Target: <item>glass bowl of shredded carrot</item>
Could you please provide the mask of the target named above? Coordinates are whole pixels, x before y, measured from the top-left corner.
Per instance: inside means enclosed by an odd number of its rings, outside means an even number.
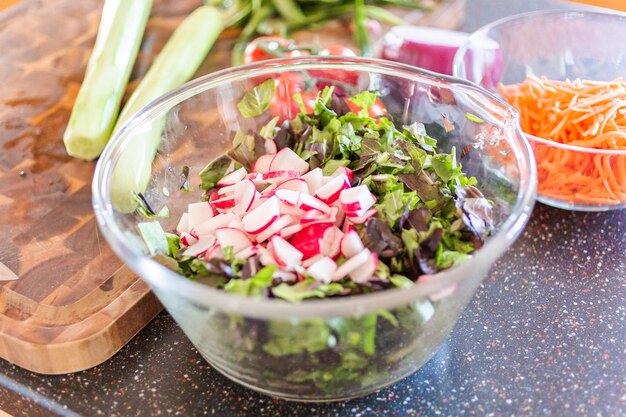
[[[472,34],[465,45],[458,50],[454,64],[454,75],[474,82],[495,93],[518,111],[520,124],[534,152],[538,171],[538,200],[554,207],[582,211],[602,211],[626,208],[626,80],[626,15],[609,13],[568,11],[544,11],[518,15],[491,23]]]

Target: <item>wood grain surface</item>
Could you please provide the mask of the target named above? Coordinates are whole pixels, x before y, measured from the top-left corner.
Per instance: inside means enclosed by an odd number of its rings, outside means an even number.
[[[0,133],[0,262],[20,279],[0,282],[0,357],[37,373],[58,374],[82,370],[101,363],[113,355],[162,309],[145,284],[120,262],[100,235],[91,206],[91,183],[95,164],[67,157],[62,142],[62,135],[71,110],[97,30],[102,2],[97,0],[24,0],[2,12],[0,19]],[[156,1],[129,89],[134,87],[179,21],[201,2],[188,0],[170,1]],[[458,27],[463,18],[464,0],[450,0],[432,14],[411,16],[419,23],[448,28]],[[197,75],[228,67],[230,50],[236,37],[235,30],[224,33]],[[335,23],[323,30],[299,35],[299,39],[313,40],[324,44],[348,39],[347,24]]]

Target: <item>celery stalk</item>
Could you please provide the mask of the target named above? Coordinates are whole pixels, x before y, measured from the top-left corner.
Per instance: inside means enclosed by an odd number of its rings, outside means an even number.
[[[125,122],[141,108],[153,100],[186,82],[194,75],[223,29],[222,16],[216,8],[209,6],[201,6],[189,15],[176,29],[126,104],[119,117],[115,130],[119,129]],[[115,167],[112,175],[110,192],[114,208],[121,212],[130,212],[137,206],[131,194],[145,191],[150,178],[152,163],[160,142],[165,119],[153,121],[151,127],[142,132],[136,132]]]
[[[85,76],[77,97],[63,139],[68,155],[87,160],[92,160],[99,156],[109,139],[117,117],[124,92],[139,49],[152,4],[152,0],[106,0],[103,11],[94,48],[88,62]]]

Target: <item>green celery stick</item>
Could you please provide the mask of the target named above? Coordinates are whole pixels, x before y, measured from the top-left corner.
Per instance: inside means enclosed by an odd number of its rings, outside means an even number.
[[[152,5],[152,0],[107,0],[105,3],[94,48],[88,63],[85,76],[77,97],[63,139],[68,155],[87,160],[92,160],[99,156],[109,139],[118,114],[122,98],[138,52]]]
[[[201,6],[194,11],[179,25],[155,60],[121,112],[115,128],[116,131],[141,108],[153,100],[188,81],[198,69],[223,29],[222,16],[216,8],[209,6]],[[150,179],[152,163],[160,142],[165,119],[152,121],[152,126],[142,131],[133,133],[134,137],[124,151],[113,172],[110,189],[113,207],[120,212],[132,212],[137,205],[131,193],[144,192]]]

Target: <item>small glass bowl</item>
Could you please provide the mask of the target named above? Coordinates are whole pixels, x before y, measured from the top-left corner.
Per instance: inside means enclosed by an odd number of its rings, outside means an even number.
[[[468,38],[468,42],[457,51],[454,62],[454,75],[469,80],[496,94],[498,82],[508,85],[522,82],[528,75],[541,76],[556,80],[575,79],[610,81],[626,75],[626,15],[613,13],[567,11],[541,11],[518,15],[493,22],[476,31]],[[563,209],[582,211],[604,211],[626,208],[626,150],[604,150],[568,145],[526,134],[536,157],[538,173],[538,200],[546,204]],[[601,171],[610,174],[602,176]]]
[[[217,72],[193,81],[151,103],[132,118],[109,143],[97,164],[93,186],[93,205],[102,233],[117,255],[150,285],[156,295],[206,360],[228,378],[263,393],[296,401],[333,401],[364,395],[400,380],[417,370],[434,354],[450,332],[491,266],[519,236],[530,216],[535,200],[536,172],[532,153],[518,126],[515,112],[496,97],[469,82],[422,71],[406,65],[364,58],[312,57],[273,60]],[[130,188],[135,178],[132,174],[150,151],[137,145],[158,132],[158,151],[152,164],[145,195],[158,206],[167,204],[172,217],[159,220],[164,230],[173,230],[187,204],[201,200],[197,174],[210,161],[228,151],[235,131],[259,130],[272,116],[269,111],[252,119],[244,119],[235,107],[244,94],[267,78],[296,79],[312,73],[334,74],[335,79],[354,80],[354,85],[337,85],[351,94],[364,90],[376,90],[396,124],[423,122],[428,133],[440,139],[438,149],[448,151],[455,145],[465,173],[476,177],[481,190],[494,204],[495,232],[470,260],[459,266],[421,279],[409,289],[392,289],[350,297],[305,301],[296,305],[277,299],[252,299],[233,295],[177,274],[150,257],[137,232],[137,223],[146,221],[135,214],[115,210],[110,186],[118,164],[124,164]],[[189,166],[192,192],[179,192],[181,167]],[[467,119],[468,112],[483,120],[481,124]]]

